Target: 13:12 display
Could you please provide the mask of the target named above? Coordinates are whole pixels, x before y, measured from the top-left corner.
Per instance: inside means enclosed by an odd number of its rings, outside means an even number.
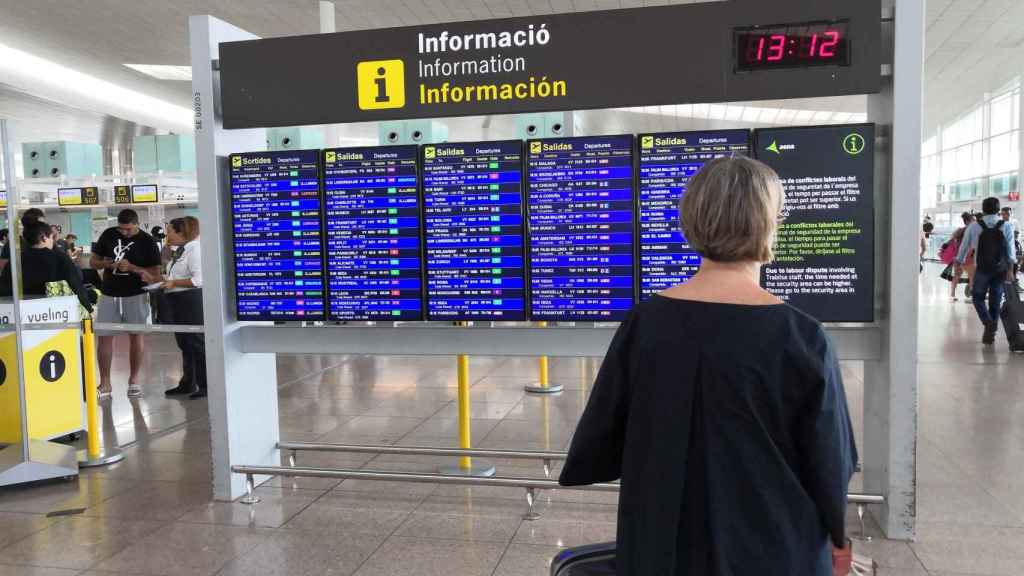
[[[818,66],[850,66],[850,42],[848,34],[848,21],[835,22],[821,22],[762,27],[738,28],[734,32],[737,71],[749,71],[765,69],[794,68]]]

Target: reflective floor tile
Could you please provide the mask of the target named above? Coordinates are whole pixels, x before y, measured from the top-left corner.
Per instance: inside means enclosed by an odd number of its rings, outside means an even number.
[[[176,523],[169,525],[146,537],[137,540],[134,544],[118,554],[94,566],[94,570],[172,576],[209,576],[214,574],[230,561],[249,552],[272,535],[273,531],[227,526]]]
[[[180,522],[190,522],[271,528],[279,528],[315,501],[322,493],[318,491],[291,490],[273,487],[261,487],[256,489],[255,493],[260,499],[259,503],[250,505],[239,502],[211,502],[193,509],[178,520]]]
[[[422,539],[399,537],[392,537],[377,550],[356,573],[359,576],[404,576],[408,575],[425,576],[491,576],[506,547],[504,544],[490,543],[470,543],[459,541]]]
[[[0,550],[9,545],[33,533],[43,530],[57,520],[41,514],[32,514],[0,512]],[[2,558],[2,552],[0,552],[0,558]]]
[[[523,522],[516,534],[513,541],[520,544],[545,545],[563,547],[571,547],[612,541],[616,540],[616,524],[604,522],[587,522],[563,520],[559,515],[546,515],[537,520]]]
[[[124,550],[147,535],[161,528],[161,523],[85,517],[70,517],[55,523],[45,530],[35,533],[3,550],[0,554],[4,562],[84,570]]]
[[[179,518],[193,509],[204,505],[212,499],[211,487],[206,484],[194,484],[163,482],[146,482],[138,485],[134,488],[90,507],[83,513],[87,516],[132,519],[130,520],[170,521]]]
[[[450,496],[441,496],[435,495],[426,499],[416,511],[420,512],[438,514],[454,514],[504,518],[521,518],[527,509],[525,499],[521,501],[480,497],[470,495]]]
[[[5,565],[0,564],[0,576],[76,576],[80,574],[80,571],[76,570],[53,568]]]
[[[252,550],[230,562],[217,576],[349,576],[380,546],[385,537],[317,531],[296,531],[285,530],[276,532]]]
[[[425,512],[415,512],[394,534],[398,536],[422,537],[479,542],[494,542],[507,543],[512,540],[522,520],[514,517],[500,518],[468,515],[436,514]]]
[[[562,548],[550,546],[539,546],[516,544],[512,544],[506,551],[494,573],[494,576],[544,576],[549,573],[552,560]]]
[[[340,492],[371,493],[381,495],[401,495],[424,499],[434,493],[439,487],[433,484],[352,479],[347,479],[335,487],[333,491]]]
[[[81,477],[68,481],[61,480],[33,485],[24,485],[0,489],[0,511],[45,514],[56,511],[90,507],[106,499],[131,489],[138,482],[130,481],[118,481],[95,475]]]
[[[147,451],[195,454],[208,454],[211,450],[211,442],[209,430],[205,429],[185,428],[147,441],[145,447]]]

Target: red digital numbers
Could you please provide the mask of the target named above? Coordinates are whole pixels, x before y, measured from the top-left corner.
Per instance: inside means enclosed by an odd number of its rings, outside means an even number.
[[[838,31],[834,30],[829,30],[824,33],[825,40],[823,40],[819,49],[816,57],[825,59],[837,57],[837,49],[840,39],[840,35]]]
[[[787,36],[780,34],[771,34],[766,60],[769,62],[777,62],[782,61],[785,56],[785,48],[787,41]]]

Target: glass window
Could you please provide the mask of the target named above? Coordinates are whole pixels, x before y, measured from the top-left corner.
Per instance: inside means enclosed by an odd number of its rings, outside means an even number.
[[[993,135],[999,135],[1015,129],[1014,118],[1014,94],[1010,93],[1002,96],[992,101],[991,110],[991,122],[990,133]]]

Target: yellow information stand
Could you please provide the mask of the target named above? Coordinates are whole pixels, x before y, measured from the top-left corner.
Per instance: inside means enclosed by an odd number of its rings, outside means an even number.
[[[28,432],[30,439],[45,440],[57,438],[83,430],[82,405],[81,337],[79,328],[52,330],[29,330],[24,332],[23,348]],[[0,334],[0,444],[16,444],[21,442],[21,426],[15,334]],[[22,322],[29,323],[80,322],[79,303],[75,296],[50,298],[32,298],[21,301]],[[13,314],[13,305],[8,301],[0,301],[0,317],[10,318]]]

